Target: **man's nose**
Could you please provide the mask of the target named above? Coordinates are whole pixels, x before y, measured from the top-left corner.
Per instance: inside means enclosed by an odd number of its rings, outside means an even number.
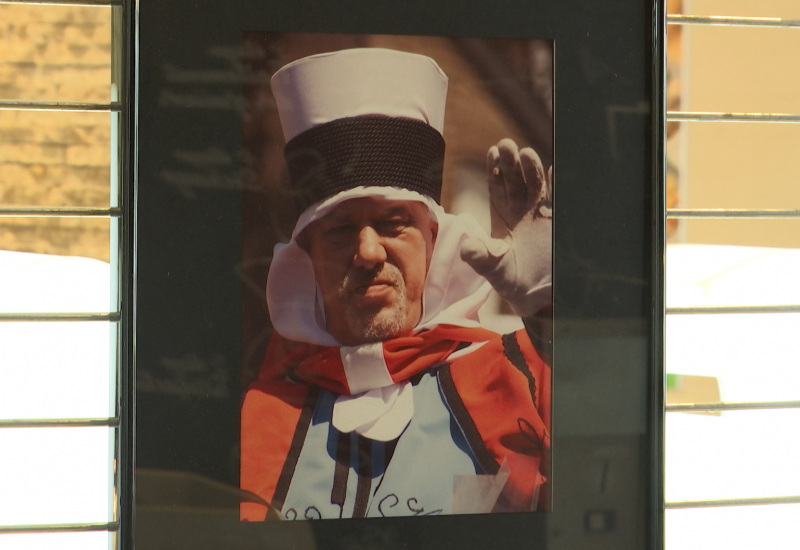
[[[366,268],[371,268],[378,264],[385,262],[387,258],[386,251],[382,243],[380,235],[370,226],[364,226],[359,232],[357,236],[357,245],[353,265]]]

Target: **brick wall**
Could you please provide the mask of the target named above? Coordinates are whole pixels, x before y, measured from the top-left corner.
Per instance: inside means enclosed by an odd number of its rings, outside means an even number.
[[[0,4],[0,100],[37,101],[108,102],[110,97],[111,12],[109,7],[86,7]],[[109,206],[110,117],[109,113],[0,110],[0,206]],[[0,217],[0,249],[86,256],[109,260],[109,221],[105,219]]]

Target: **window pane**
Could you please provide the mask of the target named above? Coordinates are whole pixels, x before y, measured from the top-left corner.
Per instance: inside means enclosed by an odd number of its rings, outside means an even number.
[[[727,411],[714,415],[704,414],[670,413],[666,415],[665,467],[666,475],[666,501],[672,501],[767,497],[800,495],[800,478],[797,474],[797,465],[800,461],[800,410],[796,409]]]
[[[693,245],[672,245],[667,248],[666,272],[667,288],[667,307],[746,305],[777,305],[800,304],[800,249],[790,249],[735,246]],[[723,227],[737,222],[729,220],[713,220],[709,222]],[[751,221],[742,223],[771,225],[767,220]],[[796,231],[800,232],[800,220],[792,222]]]
[[[769,17],[800,18],[800,5],[794,0],[761,0],[757,3],[746,0],[684,0],[684,7],[683,12],[704,15],[731,15],[757,17]]]
[[[101,313],[115,310],[111,301],[111,276],[109,264],[92,258],[60,256],[0,250],[0,313],[76,313],[80,312]],[[108,220],[40,219],[27,219],[26,222],[79,222],[72,225],[76,232],[97,229],[96,225],[105,226],[106,247],[108,247]],[[55,224],[54,231],[66,229]],[[54,237],[61,239],[57,232]]]
[[[42,321],[6,322],[0,324],[0,418],[86,418],[114,416],[114,403],[118,323],[105,321],[65,322]],[[105,313],[115,311],[109,264],[95,259],[0,251],[0,313]]]
[[[666,319],[666,350],[667,372],[682,375],[668,378],[668,403],[800,400],[800,369],[796,369],[796,359],[800,354],[800,313],[669,314]],[[702,245],[670,245],[667,255],[667,307],[775,305],[800,305],[800,250],[768,248]],[[753,375],[756,368],[759,376]]]
[[[686,61],[687,74],[691,76],[685,96],[684,109],[691,111],[758,112],[789,113],[797,111],[797,89],[800,84],[800,74],[789,67],[796,67],[796,53],[800,48],[800,34],[793,29],[783,29],[700,25],[684,27],[684,37],[691,49],[691,54]],[[700,15],[742,15],[738,12],[732,13],[730,7],[714,12],[701,12],[692,4],[692,13]],[[763,10],[759,16],[767,15]],[[775,70],[782,67],[787,70]]]
[[[669,403],[691,402],[800,401],[800,369],[797,364],[800,353],[800,313],[781,313],[776,314],[686,315],[669,315],[666,321],[666,372],[691,376],[673,377],[667,392],[677,396],[684,395],[684,399],[668,399]],[[703,379],[706,377],[713,378],[713,382]]]
[[[77,112],[0,110],[0,206],[75,206],[108,207],[110,182],[110,138],[112,115],[105,112]]]
[[[747,220],[735,219],[702,219],[680,220],[678,229],[685,234],[687,242],[706,243],[724,245],[738,245],[760,247],[777,247],[800,248],[800,219],[765,219]],[[787,208],[796,209],[795,205],[790,204]]]
[[[111,239],[111,231],[117,232],[117,223],[115,219],[101,218],[46,217],[0,217],[0,250],[41,253],[50,255],[77,256],[94,258],[105,262],[109,262],[111,242],[118,242]]]
[[[0,534],[0,548],[7,550],[105,550],[113,548],[112,543],[114,535],[109,532],[84,532],[50,533]]]
[[[114,398],[115,393],[116,349],[117,323],[101,322],[0,322],[0,355],[3,359],[0,369],[0,418],[22,419],[29,418],[103,418],[115,415]]]
[[[769,208],[800,209],[800,163],[794,162],[800,141],[800,124],[683,122],[681,132],[690,147],[686,153],[683,185],[685,189],[679,197],[679,208],[734,208],[765,209]],[[791,112],[800,114],[800,99],[796,98]],[[800,82],[793,92],[797,96]],[[800,37],[800,28],[794,32]]]
[[[766,549],[771,550],[796,550],[800,536],[800,504],[783,505],[740,506],[721,508],[679,509],[667,510],[665,516],[666,544],[667,550],[709,550],[713,549],[740,550]]]
[[[111,497],[113,493],[113,429],[103,427],[73,428],[0,428],[0,445],[3,467],[0,471],[0,525],[8,525],[108,522],[112,517]]]
[[[110,7],[11,5],[0,5],[0,50],[3,54],[0,58],[0,99],[49,101],[108,102],[110,95],[111,72],[110,67],[111,46]]]

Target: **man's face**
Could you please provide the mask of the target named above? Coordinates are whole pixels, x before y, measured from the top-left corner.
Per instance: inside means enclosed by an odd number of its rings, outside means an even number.
[[[355,345],[380,341],[411,331],[421,318],[423,292],[438,227],[424,204],[412,201],[395,201],[373,198],[359,198],[346,201],[304,230],[301,242],[310,255],[324,304],[328,332],[343,345]]]

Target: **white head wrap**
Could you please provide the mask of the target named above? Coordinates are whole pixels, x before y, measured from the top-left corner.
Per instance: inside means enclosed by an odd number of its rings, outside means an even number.
[[[360,187],[349,190],[309,207],[300,217],[289,243],[276,245],[267,283],[267,301],[274,328],[283,336],[291,340],[327,346],[339,345],[326,330],[324,314],[310,257],[297,243],[296,238],[308,224],[322,217],[343,201],[361,197],[375,197],[390,200],[411,200],[426,204],[439,225],[438,233],[423,293],[423,315],[416,329],[428,328],[440,324],[452,324],[460,326],[478,326],[478,310],[488,297],[492,286],[459,257],[461,245],[467,237],[486,234],[472,216],[448,214],[430,198],[409,190],[387,187]]]

